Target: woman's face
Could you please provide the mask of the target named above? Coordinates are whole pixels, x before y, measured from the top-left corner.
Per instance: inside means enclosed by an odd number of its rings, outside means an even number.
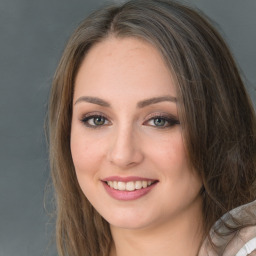
[[[100,214],[113,226],[125,228],[144,228],[169,222],[180,216],[190,217],[195,208],[201,208],[199,192],[202,185],[201,180],[189,166],[182,136],[182,130],[177,111],[176,89],[172,77],[159,52],[151,45],[138,39],[132,38],[119,39],[111,37],[95,45],[88,53],[82,63],[76,78],[73,102],[73,110],[71,136],[71,151],[78,181],[82,190],[87,198]]]

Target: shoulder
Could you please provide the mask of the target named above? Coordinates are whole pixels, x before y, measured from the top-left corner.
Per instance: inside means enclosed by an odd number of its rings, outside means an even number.
[[[208,238],[204,241],[200,250],[199,256],[217,256],[221,255],[226,256],[256,256],[256,201],[249,204],[241,206],[224,215],[220,220],[215,223],[210,232],[209,237],[216,246],[215,250],[212,246]],[[226,224],[234,227],[234,223],[232,217],[233,217],[242,222],[245,226],[245,227],[238,229],[236,232],[230,233],[226,227]],[[227,234],[225,235],[218,235],[220,234]],[[248,222],[248,226],[246,226]]]
[[[230,242],[227,247],[226,252],[225,256],[256,256],[256,211],[255,213],[256,205],[256,201],[254,201],[250,203],[239,207],[231,211],[232,217],[233,216],[242,222],[244,221],[251,224],[251,225],[240,229]]]
[[[255,237],[250,240],[240,249],[236,255],[237,256],[256,256],[256,237]]]
[[[227,247],[225,251],[224,256],[256,256],[256,226],[251,226],[253,227],[248,227],[241,229],[237,236],[235,236]]]
[[[221,255],[226,256],[256,256],[256,226],[250,226],[252,227],[247,227],[242,229],[231,239],[229,239],[229,236],[225,236],[224,238],[220,237],[212,237],[214,244],[218,247],[214,248],[213,248],[209,240],[210,239],[206,239],[203,244],[198,255],[199,256],[217,256]],[[221,254],[220,252],[223,248],[223,252]]]
[[[256,256],[256,250],[253,251],[253,252],[248,255],[249,256]]]

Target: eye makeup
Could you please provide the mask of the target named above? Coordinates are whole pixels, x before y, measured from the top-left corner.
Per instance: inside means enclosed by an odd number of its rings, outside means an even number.
[[[167,129],[180,124],[179,120],[173,115],[165,113],[161,113],[157,112],[153,113],[146,117],[146,119],[142,124],[142,125],[147,126],[151,126],[158,129]],[[80,120],[86,127],[96,129],[111,125],[111,123],[108,117],[102,113],[98,112],[92,112],[82,116]]]
[[[153,113],[151,114],[150,114],[146,121],[142,124],[144,125],[148,125],[157,128],[161,129],[170,128],[176,125],[179,125],[180,123],[178,119],[173,115],[165,113]]]
[[[105,115],[101,113],[97,112],[92,112],[82,116],[84,117],[82,117],[80,120],[86,127],[95,129],[100,128],[107,125],[110,125],[111,123]]]

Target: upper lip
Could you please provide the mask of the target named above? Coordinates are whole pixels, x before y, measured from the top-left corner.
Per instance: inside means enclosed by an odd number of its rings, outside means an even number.
[[[101,180],[105,182],[108,181],[119,181],[123,182],[136,181],[156,181],[156,179],[147,178],[143,177],[133,176],[122,177],[118,176],[111,176],[107,177]]]

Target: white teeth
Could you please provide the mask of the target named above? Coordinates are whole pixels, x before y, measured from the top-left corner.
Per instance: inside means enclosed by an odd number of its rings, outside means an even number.
[[[135,186],[134,182],[130,181],[132,182],[127,182],[126,185],[126,190],[130,191],[134,191],[135,190]]]
[[[147,181],[142,181],[142,187],[145,188],[147,187]]]
[[[140,181],[136,181],[135,184],[135,188],[137,189],[141,189],[142,187],[142,182]]]
[[[118,182],[117,181],[113,181],[113,186],[109,186],[112,187],[115,189],[118,189]]]
[[[126,186],[125,182],[121,182],[120,180],[117,184],[117,189],[122,191],[126,189]]]
[[[107,183],[111,188],[122,191],[126,190],[127,191],[132,191],[137,190],[148,187],[149,186],[154,182],[150,181],[131,181],[127,182],[115,181],[107,181]]]

